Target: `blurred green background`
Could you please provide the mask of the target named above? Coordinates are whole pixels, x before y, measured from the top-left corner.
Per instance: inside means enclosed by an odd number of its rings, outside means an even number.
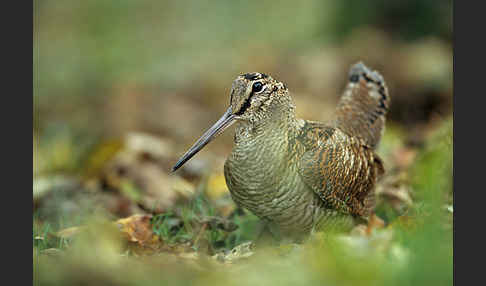
[[[383,156],[389,173],[402,183],[383,184],[384,194],[389,188],[402,190],[404,184],[414,201],[409,217],[421,217],[423,213],[432,213],[429,218],[420,221],[418,230],[396,228],[394,240],[413,252],[426,253],[411,259],[405,271],[380,267],[385,262],[373,254],[369,266],[355,273],[363,265],[358,261],[342,260],[340,251],[327,252],[328,258],[311,257],[303,267],[295,270],[306,285],[327,281],[331,285],[452,284],[452,228],[444,230],[438,226],[443,224],[442,207],[452,204],[452,130],[453,62],[452,1],[429,0],[391,1],[320,1],[314,0],[292,1],[138,1],[120,0],[50,1],[34,1],[34,92],[33,165],[34,191],[34,272],[40,275],[38,282],[45,284],[85,281],[57,264],[36,264],[36,251],[64,246],[64,240],[48,241],[44,234],[80,224],[92,211],[93,204],[77,197],[79,188],[88,193],[121,194],[131,202],[103,203],[112,220],[148,210],[142,192],[148,192],[159,199],[174,200],[158,193],[175,189],[190,190],[200,199],[228,193],[221,178],[224,159],[232,147],[233,133],[230,129],[194,158],[180,174],[170,176],[169,169],[178,158],[226,109],[232,80],[239,74],[255,71],[266,73],[288,85],[300,117],[313,120],[329,119],[345,85],[349,66],[360,60],[383,75],[388,86],[392,100],[385,136],[378,152]],[[189,283],[175,274],[171,279],[155,275],[150,282],[141,278],[156,274],[139,269],[122,283],[108,274],[100,274],[80,261],[77,270],[96,273],[93,281],[132,285]],[[126,148],[141,151],[142,158],[157,159],[156,175],[127,159],[115,159]],[[227,197],[221,208],[216,201],[199,214],[228,217],[234,207]],[[255,221],[248,219],[231,238],[224,238],[229,248],[252,237],[243,225]],[[402,217],[391,202],[379,208],[379,214],[390,224]],[[288,272],[285,264],[274,266],[275,275],[267,277],[265,285],[276,283],[280,274]],[[204,285],[213,284],[210,277],[194,275],[187,279]],[[257,278],[250,275],[237,283],[247,284]],[[160,213],[171,210],[173,205],[159,205]],[[224,273],[214,275],[222,281],[232,280]],[[165,191],[155,187],[170,182]],[[190,204],[199,207],[197,199],[190,198]],[[184,181],[172,182],[173,176],[180,176]],[[435,239],[444,240],[445,246],[435,244]],[[253,270],[266,263],[260,259]],[[431,266],[425,274],[423,265]],[[131,169],[142,170],[133,175]],[[158,140],[154,148],[151,139]],[[320,266],[328,270],[319,273]],[[287,284],[293,280],[277,282]]]
[[[40,141],[64,132],[81,132],[84,136],[120,137],[127,131],[145,131],[169,137],[182,145],[180,152],[226,109],[231,81],[239,74],[254,71],[266,72],[289,85],[301,117],[324,120],[343,89],[349,65],[360,60],[385,75],[394,103],[389,118],[403,124],[421,123],[437,112],[444,116],[451,112],[452,68],[452,1],[373,1],[369,2],[345,1],[206,1],[119,1],[89,0],[80,2],[70,1],[35,1],[34,66],[34,134]],[[232,136],[228,135],[207,148],[223,155],[229,151],[218,144],[230,145]]]

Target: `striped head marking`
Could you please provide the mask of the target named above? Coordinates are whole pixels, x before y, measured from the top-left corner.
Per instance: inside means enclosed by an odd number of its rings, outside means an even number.
[[[287,88],[284,84],[263,73],[252,72],[240,75],[233,82],[231,92],[230,104],[234,114],[239,118],[236,119],[247,120],[253,117],[258,117],[258,114],[266,111],[273,102],[277,102],[279,98],[286,95]]]

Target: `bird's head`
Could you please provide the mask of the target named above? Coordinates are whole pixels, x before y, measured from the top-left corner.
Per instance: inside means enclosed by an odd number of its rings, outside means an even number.
[[[237,121],[243,121],[253,125],[258,124],[272,117],[271,115],[282,110],[280,107],[291,107],[290,99],[287,88],[284,84],[263,73],[252,72],[240,75],[233,82],[230,94],[230,104],[228,108],[221,118],[199,138],[199,139],[180,159],[174,166],[172,170],[175,171],[191,158],[207,144],[221,133],[227,128]]]

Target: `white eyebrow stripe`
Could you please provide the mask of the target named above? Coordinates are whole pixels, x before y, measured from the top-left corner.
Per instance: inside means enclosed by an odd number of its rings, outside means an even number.
[[[264,84],[264,88],[259,92],[256,93],[261,93],[265,91],[269,88],[269,85],[268,84]]]

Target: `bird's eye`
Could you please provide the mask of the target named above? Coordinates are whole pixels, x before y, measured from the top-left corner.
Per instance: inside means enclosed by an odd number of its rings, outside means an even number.
[[[252,92],[260,92],[262,90],[263,86],[264,85],[260,82],[255,82],[252,87]]]

